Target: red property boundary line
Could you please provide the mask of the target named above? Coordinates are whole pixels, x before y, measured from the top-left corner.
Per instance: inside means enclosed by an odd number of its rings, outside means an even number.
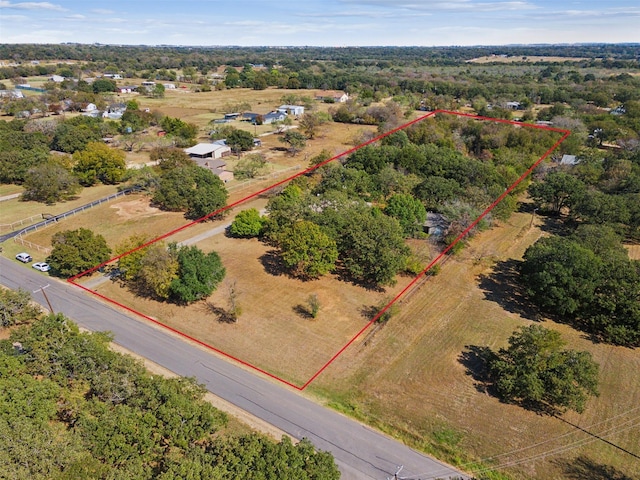
[[[459,242],[511,192],[570,135],[570,131],[551,127],[481,116],[446,110],[436,110],[348,150],[320,163],[286,178],[247,196],[209,214],[162,235],[136,248],[108,260],[94,267],[69,278],[68,282],[112,304],[149,321],[179,336],[282,383],[302,392],[390,308],[403,297]],[[551,131],[564,134],[561,138],[550,148],[510,186],[461,233],[422,271],[400,292],[386,305],[359,331],[314,374],[302,385],[297,385],[290,382],[174,328],[88,288],[75,281],[125,256],[171,236],[194,225],[242,204],[274,188],[315,170],[342,157],[346,156],[366,146],[376,142],[390,135],[436,115],[445,114],[459,116],[477,120],[509,124],[522,127]]]

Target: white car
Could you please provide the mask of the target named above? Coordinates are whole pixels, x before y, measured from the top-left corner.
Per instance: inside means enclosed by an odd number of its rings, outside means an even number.
[[[32,266],[33,268],[42,272],[46,272],[50,270],[50,266],[46,263],[42,262],[37,262],[39,263],[34,263]]]
[[[24,263],[28,263],[32,261],[32,257],[27,253],[25,252],[21,252],[23,253],[18,253],[15,258],[20,261]]]

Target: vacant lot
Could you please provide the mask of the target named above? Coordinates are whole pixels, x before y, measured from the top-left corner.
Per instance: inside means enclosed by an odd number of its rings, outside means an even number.
[[[361,344],[348,350],[310,387],[338,408],[367,421],[428,451],[436,452],[471,468],[462,452],[468,452],[516,478],[590,478],[583,475],[569,476],[575,458],[583,455],[597,466],[613,466],[632,478],[640,476],[640,461],[558,419],[539,415],[513,405],[506,405],[486,393],[470,374],[478,366],[461,356],[472,347],[488,346],[493,349],[505,346],[512,331],[539,318],[522,300],[512,273],[513,259],[519,259],[527,247],[543,234],[536,224],[530,229],[531,215],[518,213],[508,222],[493,230],[481,233],[462,254],[444,265],[440,274],[427,282],[403,303],[399,314],[365,346]],[[566,420],[637,454],[640,435],[640,351],[593,343],[573,328],[541,319],[546,327],[560,330],[571,348],[591,351],[601,368],[599,398],[590,401],[584,414],[565,414]]]
[[[98,288],[98,292],[136,309],[191,336],[195,337],[230,355],[241,359],[296,384],[302,384],[322,366],[369,321],[372,309],[403,286],[403,282],[384,292],[373,291],[341,281],[332,276],[312,281],[302,282],[280,272],[277,257],[272,248],[256,240],[231,239],[222,234],[199,242],[198,246],[205,251],[213,250],[219,253],[227,272],[225,281],[206,302],[199,302],[185,308],[135,297],[115,284],[108,283]],[[235,288],[242,313],[237,323],[230,323],[225,319],[229,306],[229,289],[232,284]],[[317,295],[321,305],[319,316],[313,320],[308,314],[308,297],[313,294]]]

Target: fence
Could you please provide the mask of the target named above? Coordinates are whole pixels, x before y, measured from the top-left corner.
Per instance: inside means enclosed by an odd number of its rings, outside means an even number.
[[[75,214],[83,212],[88,209],[101,204],[131,193],[139,189],[135,188],[130,188],[102,198],[69,211],[59,214],[30,226],[27,227],[18,232],[16,236],[19,237],[25,234],[30,233],[39,229],[44,228],[50,225]]]
[[[44,218],[43,214],[39,214],[14,222],[10,224],[0,224],[0,232],[5,231],[10,231],[8,232],[14,231],[18,227],[27,224],[31,224],[36,219],[40,219]]]
[[[52,249],[51,248],[42,246],[25,240],[19,235],[15,237],[14,238],[14,242],[19,243],[24,246],[27,247],[32,250],[35,249],[46,254],[46,255],[50,254]]]

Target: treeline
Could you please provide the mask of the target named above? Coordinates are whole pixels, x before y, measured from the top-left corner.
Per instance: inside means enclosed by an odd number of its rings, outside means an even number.
[[[22,62],[34,60],[72,60],[82,62],[101,62],[117,64],[124,62],[140,65],[144,68],[182,68],[186,66],[213,68],[220,65],[241,66],[248,63],[271,65],[305,62],[312,58],[317,60],[339,62],[352,66],[364,65],[387,60],[396,65],[428,65],[463,62],[477,57],[495,55],[506,55],[512,57],[543,56],[564,57],[575,57],[612,62],[629,60],[638,62],[638,44],[606,44],[506,46],[466,47],[351,47],[341,48],[319,47],[196,47],[61,44],[54,45],[34,44],[0,44],[0,58]]]
[[[49,315],[35,319],[26,293],[3,290],[0,294],[0,316],[3,327],[16,323],[33,322],[29,325],[12,329],[9,338],[0,341],[0,461],[3,478],[58,479],[86,478],[101,479],[125,478],[148,479],[200,478],[218,479],[241,478],[250,480],[291,478],[324,480],[337,479],[340,475],[330,454],[316,451],[307,439],[294,446],[286,436],[278,443],[258,434],[231,434],[226,432],[227,416],[203,400],[205,389],[190,378],[167,379],[150,374],[139,362],[109,349],[110,335],[105,333],[82,333],[73,322],[61,315]]]
[[[308,175],[295,180],[278,195],[270,199],[267,208],[268,216],[261,219],[256,211],[241,212],[231,227],[231,233],[241,237],[259,236],[278,247],[283,264],[295,277],[316,278],[333,271],[342,277],[370,286],[380,287],[394,283],[398,274],[405,271],[414,275],[423,270],[425,259],[415,258],[404,241],[409,237],[424,237],[427,209],[440,214],[446,224],[440,234],[433,237],[436,242],[452,243],[461,233],[468,229],[479,215],[526,171],[540,155],[557,141],[558,133],[463,119],[451,116],[441,116],[435,120],[429,119],[404,131],[397,132],[385,138],[380,145],[361,148],[342,161],[325,165]],[[492,213],[499,218],[506,218],[518,207],[514,196],[509,196]],[[489,215],[470,232],[488,225],[491,219]],[[330,156],[321,154],[311,162],[319,164]],[[526,185],[522,183],[514,193],[522,192]]]
[[[636,150],[603,153],[598,150],[585,150],[578,164],[573,167],[553,168],[539,173],[538,180],[529,187],[529,192],[539,210],[559,219],[564,231],[560,235],[540,240],[527,250],[521,271],[524,284],[535,303],[544,311],[551,313],[600,339],[611,343],[630,346],[640,346],[640,260],[631,260],[622,242],[638,242],[640,238],[640,151]]]

